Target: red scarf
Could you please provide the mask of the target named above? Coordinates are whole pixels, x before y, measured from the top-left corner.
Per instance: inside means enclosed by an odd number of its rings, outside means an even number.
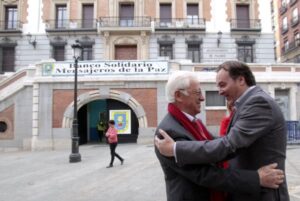
[[[196,140],[200,141],[207,140],[211,140],[213,139],[201,121],[198,121],[197,123],[198,127],[194,125],[194,123],[190,121],[184,113],[177,108],[174,104],[170,103],[169,102],[168,108],[168,112],[177,120],[182,124],[185,129],[191,133]]]
[[[193,135],[194,138],[198,141],[208,140],[212,140],[213,139],[205,127],[201,122],[202,121],[197,122],[198,126],[198,127],[194,125],[194,123],[190,121],[184,113],[177,108],[178,107],[171,103],[169,103],[168,107],[168,111],[177,121],[181,123],[186,130]],[[216,191],[214,190],[210,190],[210,201],[225,201],[225,193]]]

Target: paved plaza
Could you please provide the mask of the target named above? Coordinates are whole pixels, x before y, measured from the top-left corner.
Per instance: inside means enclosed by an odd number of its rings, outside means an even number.
[[[156,158],[153,149],[153,145],[121,144],[117,147],[117,151],[121,156],[125,158],[125,163],[121,166],[119,161],[116,159],[114,168],[106,169],[110,159],[109,147],[105,144],[90,145],[80,146],[80,153],[82,157],[82,161],[78,163],[69,163],[69,158],[70,150],[30,152],[21,151],[5,152],[0,152],[0,200],[3,201],[95,201],[166,201],[164,181],[162,171]],[[291,201],[300,201],[300,163],[299,159],[300,150],[300,146],[289,146],[287,153],[287,176]]]

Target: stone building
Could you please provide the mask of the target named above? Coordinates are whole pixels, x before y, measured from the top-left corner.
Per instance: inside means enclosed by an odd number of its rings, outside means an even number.
[[[269,1],[247,0],[111,0],[6,0],[0,2],[1,15],[0,22],[0,83],[0,147],[4,149],[55,149],[71,146],[71,123],[73,118],[74,64],[72,45],[77,41],[82,45],[83,51],[78,67],[78,113],[80,144],[97,142],[96,124],[100,119],[120,118],[120,142],[152,142],[153,134],[157,125],[166,113],[166,104],[164,87],[170,73],[176,70],[194,71],[201,81],[206,100],[203,104],[200,116],[212,132],[217,133],[220,120],[226,113],[226,100],[219,96],[215,82],[215,68],[224,60],[238,60],[248,62],[257,77],[258,83],[280,103],[287,120],[298,120],[297,99],[300,67],[293,64],[275,64],[274,49],[274,37],[271,24],[271,5]]]

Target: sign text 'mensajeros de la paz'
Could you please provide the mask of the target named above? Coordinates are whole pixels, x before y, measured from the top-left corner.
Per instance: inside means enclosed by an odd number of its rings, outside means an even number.
[[[78,63],[78,75],[110,75],[131,74],[164,74],[168,73],[168,61],[132,61],[126,60],[128,61],[96,61],[86,62],[86,61]],[[54,63],[47,63],[43,64],[42,69],[42,74],[45,76],[63,76],[74,75],[75,69],[75,64],[70,62],[64,62],[60,63],[56,62]]]

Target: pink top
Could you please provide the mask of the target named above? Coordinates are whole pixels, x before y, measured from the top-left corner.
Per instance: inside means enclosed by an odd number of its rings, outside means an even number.
[[[117,129],[115,128],[109,127],[106,133],[106,137],[108,137],[108,142],[111,143],[116,143],[118,142],[117,133]]]

